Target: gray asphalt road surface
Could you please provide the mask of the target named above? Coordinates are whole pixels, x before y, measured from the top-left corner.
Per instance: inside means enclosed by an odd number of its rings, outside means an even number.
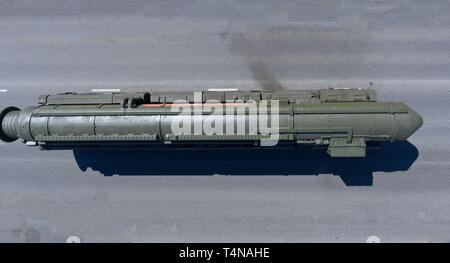
[[[93,89],[148,90],[193,90],[222,87],[249,89],[271,88],[304,89],[331,87],[371,87],[377,90],[380,100],[405,102],[424,117],[424,126],[409,139],[410,148],[380,159],[376,165],[387,169],[375,169],[370,183],[350,185],[319,160],[314,161],[320,172],[294,172],[310,170],[308,159],[288,157],[291,173],[287,176],[276,173],[274,168],[260,169],[260,174],[243,176],[234,173],[255,162],[235,161],[222,154],[196,161],[192,156],[205,157],[204,153],[187,152],[152,154],[138,159],[143,167],[153,167],[163,162],[172,164],[168,172],[160,169],[146,176],[121,175],[105,176],[92,166],[83,172],[82,163],[106,158],[100,155],[82,159],[71,151],[43,151],[18,143],[0,144],[0,242],[63,242],[74,234],[84,242],[364,242],[370,236],[378,236],[382,242],[450,242],[449,114],[450,96],[450,4],[446,1],[340,1],[198,1],[75,1],[65,2],[47,1],[0,1],[0,107],[36,105],[39,94],[63,92],[88,92]],[[394,168],[389,160],[397,158],[408,161],[407,169]],[[353,176],[364,176],[367,167],[362,165]],[[171,169],[176,169],[180,176],[169,175]],[[225,169],[229,175],[220,174]]]

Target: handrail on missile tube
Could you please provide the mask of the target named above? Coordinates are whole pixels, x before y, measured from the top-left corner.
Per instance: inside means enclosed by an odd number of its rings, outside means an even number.
[[[135,105],[134,105],[136,101],[136,98],[132,97],[134,98],[129,99],[128,106],[129,109],[133,108]]]
[[[143,102],[143,99],[135,97],[132,97],[130,98],[127,97],[123,99],[120,104],[120,108],[127,108],[129,109],[134,108],[139,104]]]
[[[121,101],[120,105],[120,108],[125,108],[125,106],[127,103],[129,99],[130,98],[125,98]]]

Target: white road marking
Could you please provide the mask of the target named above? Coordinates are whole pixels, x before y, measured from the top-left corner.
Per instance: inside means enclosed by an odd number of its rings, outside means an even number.
[[[6,89],[0,89],[0,92],[5,93],[9,91]]]
[[[91,89],[92,92],[120,92],[120,89]]]
[[[236,88],[211,88],[207,90],[210,91],[220,91],[218,92],[223,91],[238,91],[238,89]]]

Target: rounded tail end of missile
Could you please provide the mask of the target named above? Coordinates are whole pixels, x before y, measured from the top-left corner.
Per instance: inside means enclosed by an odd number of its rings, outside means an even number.
[[[16,121],[20,113],[20,109],[16,107],[7,107],[0,112],[0,140],[6,142],[12,142],[18,139],[19,138],[17,134],[16,127]]]

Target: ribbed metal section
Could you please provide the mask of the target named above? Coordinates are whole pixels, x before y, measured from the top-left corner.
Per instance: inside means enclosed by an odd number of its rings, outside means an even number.
[[[16,125],[17,119],[20,113],[20,111],[12,111],[8,113],[7,113],[4,118],[1,124],[2,125],[2,129],[5,135],[10,138],[13,139],[18,138],[17,132],[16,129]]]
[[[60,136],[57,135],[53,136],[36,136],[34,140],[41,141],[56,141],[54,142],[63,141],[118,141],[155,141],[158,139],[157,135],[97,135],[75,136]]]

